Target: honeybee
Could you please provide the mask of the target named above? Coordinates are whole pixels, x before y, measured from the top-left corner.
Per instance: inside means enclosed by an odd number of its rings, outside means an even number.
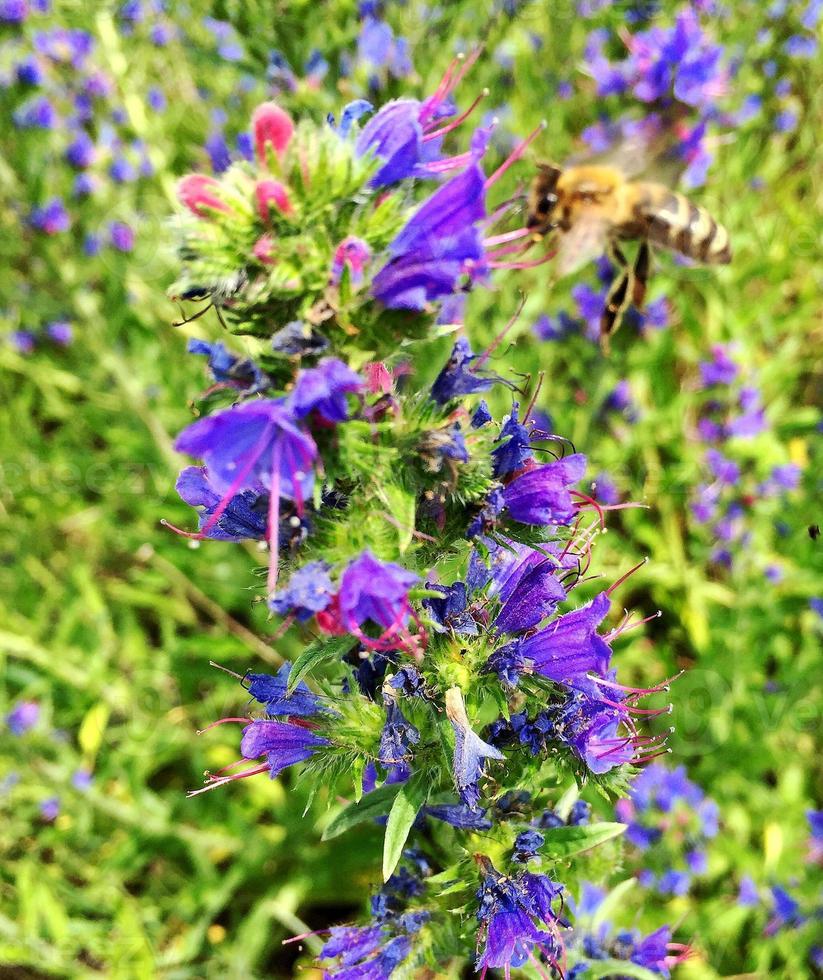
[[[609,337],[618,328],[629,303],[642,308],[650,269],[652,243],[704,264],[727,264],[732,260],[728,231],[703,208],[663,184],[627,178],[623,169],[615,165],[593,163],[560,167],[550,164],[540,164],[530,190],[527,225],[539,239],[551,232],[558,232],[557,273],[567,275],[605,252],[618,270],[608,293],[600,324],[601,342],[607,350]],[[622,241],[638,240],[639,248],[631,265],[619,246]]]

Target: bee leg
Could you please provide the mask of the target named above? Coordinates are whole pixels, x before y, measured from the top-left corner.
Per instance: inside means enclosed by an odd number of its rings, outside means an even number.
[[[640,245],[635,260],[633,269],[632,302],[635,308],[642,309],[644,303],[651,262],[651,252],[648,242],[644,240]]]
[[[631,274],[629,270],[624,268],[623,272],[615,279],[609,291],[601,317],[600,326],[600,340],[603,351],[607,353],[609,349],[609,338],[619,327],[629,302]]]

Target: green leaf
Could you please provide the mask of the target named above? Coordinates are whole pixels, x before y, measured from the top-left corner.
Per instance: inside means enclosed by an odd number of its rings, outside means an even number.
[[[564,858],[592,848],[620,835],[626,830],[626,825],[620,823],[601,822],[590,825],[582,826],[570,826],[555,828],[544,833],[545,843],[541,853],[554,858]]]
[[[356,638],[348,635],[340,637],[324,637],[310,643],[296,659],[292,665],[287,686],[287,694],[291,694],[305,675],[326,660],[342,658],[357,642]]]
[[[391,803],[398,794],[401,788],[400,783],[379,787],[368,794],[359,802],[350,804],[336,816],[326,828],[321,836],[323,841],[335,838],[358,824],[386,815]]]
[[[383,864],[383,877],[386,882],[397,866],[410,831],[419,810],[427,795],[427,788],[424,780],[414,780],[402,787],[395,800],[389,814],[384,841]]]
[[[659,980],[660,975],[633,963],[624,960],[608,959],[610,960],[587,961],[588,968],[584,975],[587,980],[599,980],[618,976],[636,978],[636,980]]]

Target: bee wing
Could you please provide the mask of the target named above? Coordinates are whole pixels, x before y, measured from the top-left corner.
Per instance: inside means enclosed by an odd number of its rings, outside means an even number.
[[[601,218],[593,216],[579,218],[569,231],[561,235],[554,264],[558,275],[563,277],[568,275],[602,255],[607,248],[609,235],[609,223]]]
[[[685,161],[679,151],[680,141],[673,131],[673,125],[664,121],[658,116],[652,116],[641,120],[631,120],[605,125],[600,137],[609,143],[604,150],[584,157],[573,158],[569,163],[576,164],[588,163],[612,166],[620,171],[627,180],[652,179],[671,187],[675,185],[686,165]]]

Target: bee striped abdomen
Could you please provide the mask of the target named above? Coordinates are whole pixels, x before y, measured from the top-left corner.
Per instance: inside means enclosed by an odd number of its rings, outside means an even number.
[[[673,250],[699,262],[709,264],[725,264],[731,260],[731,250],[728,232],[703,208],[695,204],[683,195],[670,191],[654,192],[650,190],[638,200],[637,210],[645,219],[648,239],[652,242]]]

